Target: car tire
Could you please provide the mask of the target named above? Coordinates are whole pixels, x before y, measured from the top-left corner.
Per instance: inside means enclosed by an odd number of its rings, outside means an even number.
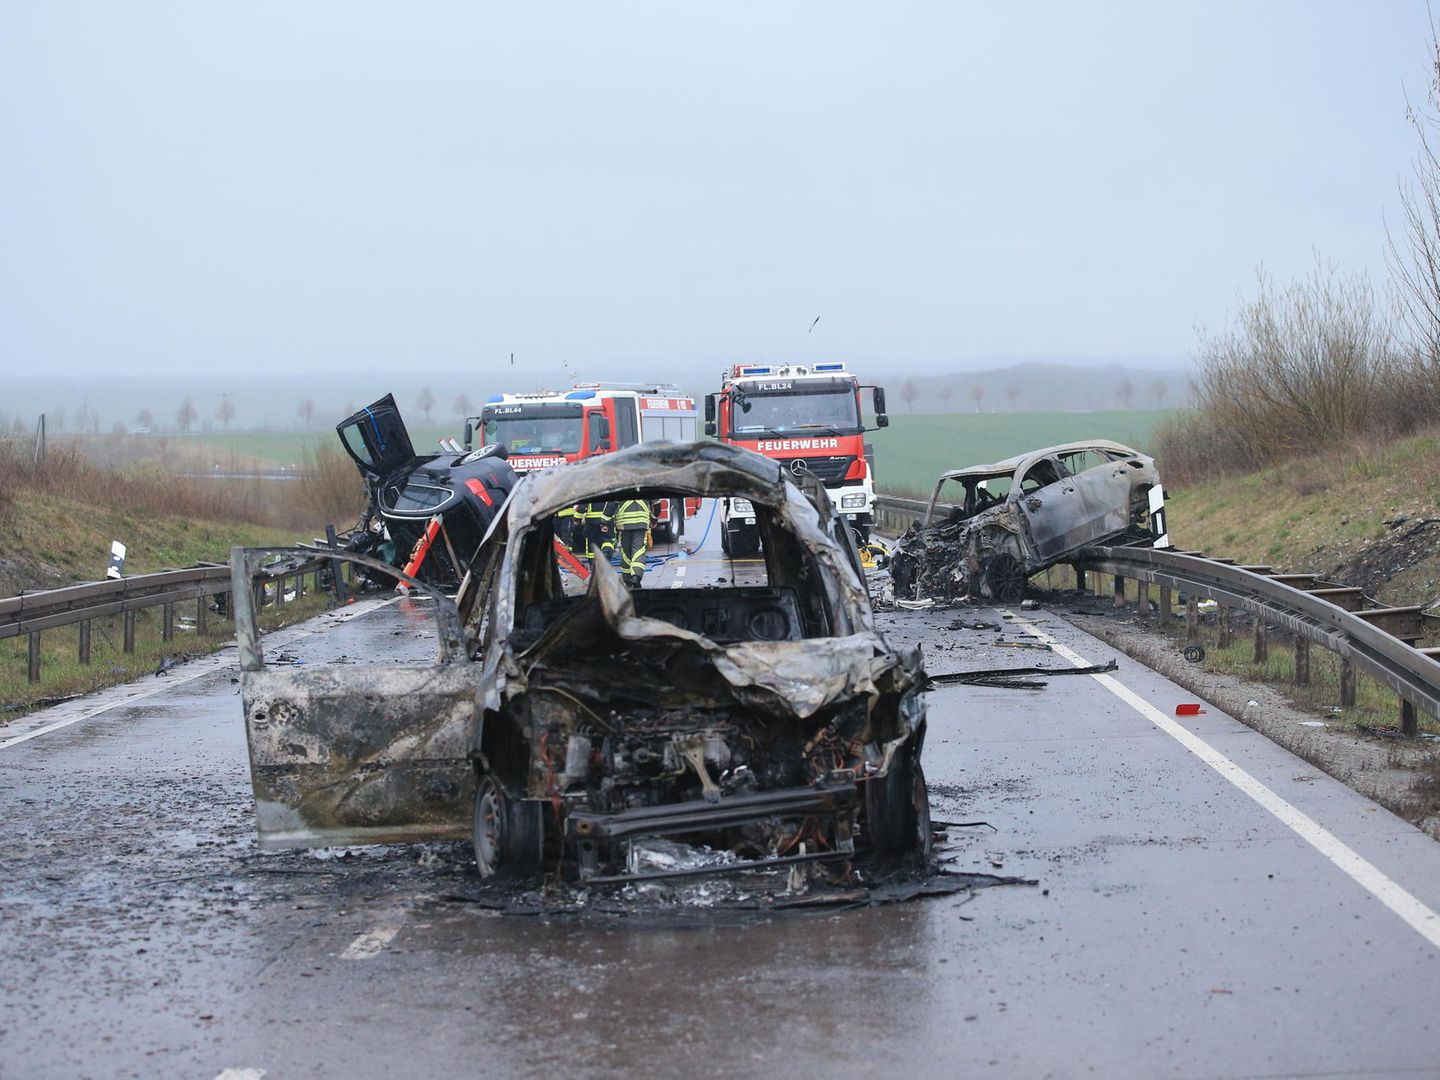
[[[993,602],[1011,604],[1018,603],[1023,599],[1027,578],[1023,565],[1011,553],[1002,551],[993,554],[986,564],[984,574],[984,583],[990,598]]]
[[[871,848],[878,854],[896,856],[916,854],[927,857],[931,848],[931,824],[927,789],[922,766],[908,754],[904,758],[895,760],[884,778],[873,778],[866,782],[865,800],[866,812],[866,830]]]
[[[482,878],[491,877],[503,869],[536,867],[542,862],[544,841],[544,808],[542,802],[531,800],[510,800],[505,797],[499,783],[487,774],[480,777],[475,796],[472,841],[478,871]]]
[[[483,879],[494,875],[502,868],[507,820],[505,799],[497,782],[490,775],[482,775],[478,782],[475,797],[472,836],[472,843],[479,875]]]

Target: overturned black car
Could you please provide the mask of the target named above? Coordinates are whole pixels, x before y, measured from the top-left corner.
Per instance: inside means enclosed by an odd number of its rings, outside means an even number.
[[[930,848],[929,807],[920,760],[925,731],[924,675],[918,651],[896,651],[876,630],[852,535],[818,483],[792,477],[772,461],[736,446],[697,444],[647,444],[525,476],[476,555],[455,605],[430,589],[441,629],[441,660],[432,666],[266,669],[240,612],[242,685],[261,844],[276,847],[471,837],[481,875],[509,867],[546,869],[593,884],[696,873],[636,870],[633,846],[646,838],[679,838],[728,855],[705,873],[824,862],[846,865],[860,854],[920,855]],[[648,497],[657,493],[752,500],[763,534],[764,563],[750,580],[630,592],[603,559],[588,579],[556,559],[556,513],[591,498]],[[247,554],[236,550],[236,580],[248,574]]]
[[[411,565],[418,579],[450,590],[458,587],[471,558],[519,477],[508,465],[503,444],[422,456],[416,453],[392,395],[387,395],[338,424],[336,430],[345,449],[360,470],[370,496],[370,503],[360,527],[348,537],[347,550],[377,557],[395,566]]]

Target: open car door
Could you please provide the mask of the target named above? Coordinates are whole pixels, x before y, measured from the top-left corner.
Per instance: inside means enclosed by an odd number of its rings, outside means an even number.
[[[265,668],[259,645],[253,608],[253,574],[262,556],[296,549],[232,549],[233,605],[241,668],[241,685],[260,845],[264,849],[470,838],[475,782],[469,751],[478,715],[480,665],[468,659],[456,606],[440,592],[373,559],[342,553],[333,555],[403,579],[433,602],[440,636],[440,655],[435,665]]]
[[[347,452],[369,479],[381,479],[410,464],[416,456],[408,433],[392,394],[387,395],[338,424],[336,429]]]

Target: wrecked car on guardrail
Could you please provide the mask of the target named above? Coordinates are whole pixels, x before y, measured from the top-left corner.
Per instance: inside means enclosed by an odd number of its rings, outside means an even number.
[[[640,872],[632,860],[635,841],[675,837],[728,854],[704,873],[851,860],[861,854],[924,854],[930,843],[929,809],[920,757],[925,734],[924,675],[918,650],[897,651],[877,632],[852,537],[818,483],[788,475],[775,462],[728,444],[650,444],[524,476],[479,549],[455,603],[425,587],[440,627],[441,656],[434,665],[264,668],[248,617],[238,617],[244,703],[260,840],[265,848],[470,837],[482,876],[506,867],[545,868],[591,884],[688,874],[693,870]],[[558,511],[591,500],[659,496],[751,499],[764,534],[764,560],[751,584],[735,584],[736,577],[678,588],[628,590],[608,562],[597,560],[593,574],[561,554],[554,527]],[[246,576],[252,555],[236,549],[235,579]]]
[[[1007,603],[1019,602],[1029,577],[1088,546],[1119,541],[1170,546],[1164,525],[1164,494],[1153,458],[1106,439],[1051,446],[986,465],[943,472],[932,491],[924,520],[917,520],[895,545],[890,565],[895,598],[976,599]]]

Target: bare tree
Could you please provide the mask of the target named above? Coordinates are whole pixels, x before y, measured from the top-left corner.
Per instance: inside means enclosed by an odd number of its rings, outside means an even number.
[[[221,401],[216,413],[216,418],[220,420],[228,433],[228,424],[234,417],[236,413],[236,408],[230,395],[226,394],[222,396]]]
[[[153,411],[149,407],[144,407],[139,410],[136,416],[137,426],[149,430],[153,430],[155,420]]]
[[[913,413],[914,409],[914,403],[919,395],[919,390],[913,378],[906,378],[901,384],[899,392],[901,399],[906,403],[908,411]]]
[[[1116,397],[1121,403],[1124,409],[1129,410],[1135,393],[1135,388],[1129,377],[1122,377],[1121,381],[1116,388]]]
[[[191,426],[198,417],[198,412],[191,397],[186,396],[176,413],[177,426],[182,433],[188,433]]]
[[[1154,397],[1157,409],[1163,408],[1163,401],[1168,391],[1168,385],[1166,381],[1162,379],[1155,379],[1150,386],[1150,395]]]
[[[307,430],[311,426],[316,409],[315,404],[312,399],[306,398],[300,401],[297,407],[297,416],[302,420]]]
[[[946,412],[950,411],[950,403],[954,394],[954,388],[948,383],[943,383],[937,391],[938,398],[939,397]]]
[[[1017,401],[1021,397],[1022,391],[1018,385],[1011,383],[1005,387],[1004,394],[1009,402],[1012,411],[1015,411]]]
[[[454,414],[462,419],[473,414],[473,408],[471,400],[468,395],[462,392],[456,395],[453,402],[452,407]]]
[[[436,403],[436,398],[432,390],[427,386],[421,388],[417,396],[417,403],[424,413],[427,425],[430,423],[431,411]]]
[[[1399,182],[1403,226],[1401,239],[1389,232],[1387,259],[1397,286],[1402,313],[1414,347],[1430,365],[1440,365],[1440,46],[1432,24],[1431,43],[1431,66],[1427,76],[1425,101],[1419,107],[1407,101],[1407,117],[1418,137],[1419,149],[1412,166],[1413,177]]]
[[[982,400],[985,394],[985,388],[983,384],[976,383],[971,385],[968,392],[969,396],[975,403],[975,411],[979,414],[982,410]]]

